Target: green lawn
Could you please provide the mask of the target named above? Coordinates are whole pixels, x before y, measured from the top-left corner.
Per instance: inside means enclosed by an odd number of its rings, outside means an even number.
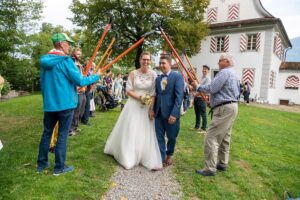
[[[283,191],[288,190],[296,196],[300,196],[300,114],[296,114],[241,105],[233,132],[229,170],[224,173],[218,173],[216,177],[203,177],[194,173],[195,169],[203,167],[203,136],[189,129],[193,126],[194,116],[192,111],[182,118],[181,129],[175,155],[175,166],[174,171],[177,179],[182,187],[185,199],[282,199]],[[42,130],[42,120],[43,116],[41,95],[34,95],[15,99],[0,103],[0,138],[5,147],[0,151],[0,199],[101,199],[101,197],[110,186],[109,179],[114,172],[117,164],[112,158],[103,154],[104,144],[119,114],[119,109],[103,113],[96,113],[96,117],[91,119],[92,126],[88,127],[81,126],[82,130],[79,135],[69,138],[67,160],[67,164],[75,165],[75,172],[57,177],[52,176],[54,154],[49,154],[52,166],[48,172],[41,174],[35,174],[38,146]]]
[[[178,181],[181,183],[186,199],[198,198],[201,199],[282,199],[285,190],[289,191],[300,198],[300,114],[291,113],[259,108],[251,106],[240,105],[238,117],[235,122],[232,135],[230,160],[229,170],[225,173],[219,172],[216,177],[203,177],[194,173],[195,168],[202,168],[204,165],[203,157],[204,142],[203,144],[204,137],[188,129],[193,126],[194,117],[192,112],[183,118],[182,122],[181,131],[177,147],[175,168]]]

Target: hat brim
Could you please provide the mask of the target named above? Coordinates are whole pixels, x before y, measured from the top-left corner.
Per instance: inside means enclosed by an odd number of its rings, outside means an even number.
[[[72,45],[76,44],[75,43],[73,40],[67,39],[66,41],[70,43]]]

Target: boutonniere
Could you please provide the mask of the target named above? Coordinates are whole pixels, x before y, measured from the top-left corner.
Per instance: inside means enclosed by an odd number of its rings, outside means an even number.
[[[163,85],[162,90],[164,90],[166,89],[168,83],[167,80],[168,79],[163,79],[162,82],[162,87]]]

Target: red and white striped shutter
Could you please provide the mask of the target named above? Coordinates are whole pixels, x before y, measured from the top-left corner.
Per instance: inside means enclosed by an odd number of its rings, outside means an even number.
[[[238,4],[231,4],[233,5],[229,5],[228,12],[228,20],[234,20],[239,19],[239,17],[240,5]]]
[[[248,37],[246,33],[242,33],[244,34],[241,34],[240,43],[240,50],[241,52],[245,52],[247,49],[247,47]]]
[[[276,49],[277,41],[277,35],[276,37],[275,35],[274,40],[273,52],[276,53]]]
[[[211,53],[214,53],[216,50],[216,38],[215,37],[211,37],[210,50]]]
[[[288,77],[285,84],[285,88],[296,89],[300,88],[299,87],[299,78],[297,76],[293,75],[292,75]]]
[[[279,57],[280,57],[282,49],[282,44],[281,39],[278,35],[277,37],[276,42],[276,47],[275,54]]]
[[[229,35],[225,36],[224,41],[224,52],[228,52],[229,50],[229,36],[227,36]]]
[[[217,21],[217,7],[213,8],[208,9],[207,15],[207,19],[208,23],[212,23]]]
[[[256,51],[259,51],[260,50],[261,42],[261,33],[257,33],[256,44]]]
[[[246,82],[252,86],[253,86],[254,80],[254,75],[255,69],[253,68],[245,68],[247,69],[243,69],[243,73],[242,80],[243,83],[247,83]]]

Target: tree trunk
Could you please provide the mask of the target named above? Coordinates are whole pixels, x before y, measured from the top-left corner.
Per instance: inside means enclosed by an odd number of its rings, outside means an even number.
[[[142,44],[138,46],[137,49],[135,61],[135,65],[136,69],[139,69],[140,68],[140,64],[139,59],[140,61],[140,55],[142,54],[143,50],[143,43],[140,43]]]

